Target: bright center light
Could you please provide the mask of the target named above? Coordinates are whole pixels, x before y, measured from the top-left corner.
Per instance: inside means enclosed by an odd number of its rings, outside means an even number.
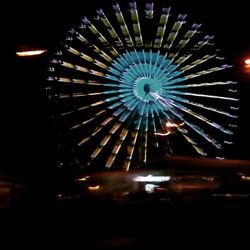
[[[138,176],[133,179],[136,182],[162,182],[169,181],[171,177],[169,176],[157,176],[149,175],[147,176]]]
[[[169,122],[169,120],[166,124],[166,127],[170,128],[175,127],[179,127],[183,125],[184,125],[184,123],[176,124],[177,123]]]
[[[153,193],[156,187],[160,187],[158,185],[152,184],[146,184],[145,187],[145,191],[149,193]]]
[[[249,58],[245,60],[245,64],[248,65],[250,65],[250,58]]]

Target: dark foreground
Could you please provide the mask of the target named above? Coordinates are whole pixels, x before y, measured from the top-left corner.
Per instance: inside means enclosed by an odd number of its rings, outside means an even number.
[[[158,162],[156,168],[143,169],[129,173],[114,172],[93,174],[76,174],[58,175],[55,181],[39,182],[36,189],[30,190],[20,185],[9,187],[12,192],[12,198],[7,199],[8,195],[2,195],[8,191],[6,179],[4,188],[2,188],[1,199],[2,204],[1,215],[1,249],[15,249],[17,245],[22,249],[35,249],[41,247],[47,249],[126,249],[243,249],[249,249],[250,197],[249,162],[230,161],[226,162],[214,161],[191,161],[186,158],[177,158],[168,162],[167,168],[162,168],[165,162]]]

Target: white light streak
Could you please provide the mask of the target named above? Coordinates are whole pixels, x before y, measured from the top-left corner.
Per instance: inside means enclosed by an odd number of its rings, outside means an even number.
[[[30,56],[39,55],[47,52],[47,50],[31,50],[29,51],[24,51],[16,52],[16,55],[22,57]]]
[[[170,180],[172,178],[169,176],[157,176],[150,175],[146,176],[136,176],[133,180],[133,181],[138,182],[166,182]]]

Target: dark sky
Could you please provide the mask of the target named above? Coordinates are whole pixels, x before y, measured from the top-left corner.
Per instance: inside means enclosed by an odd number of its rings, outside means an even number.
[[[103,1],[97,0],[93,0],[86,3],[74,0],[66,3],[61,2],[56,5],[51,6],[51,4],[45,2],[42,4],[32,5],[23,3],[14,7],[14,31],[17,43],[27,43],[27,41],[40,43],[47,46],[51,45],[52,41],[56,41],[62,36],[65,30],[78,22],[82,16],[86,16],[92,18],[95,14],[95,10],[100,7],[112,11],[111,4],[116,2],[109,0]],[[202,23],[204,28],[209,32],[216,35],[216,37],[225,47],[230,52],[234,55],[234,47],[243,53],[245,49],[249,49],[249,43],[250,37],[248,30],[249,26],[247,1],[242,0],[236,1],[213,1],[183,0],[167,1],[167,0],[160,4],[155,3],[155,6],[171,6],[173,11],[188,14],[188,20]],[[127,0],[122,0],[120,5],[126,9]],[[144,5],[150,1],[139,0],[138,3]],[[232,45],[231,49],[227,48]]]
[[[12,50],[12,57],[15,61],[9,68],[8,74],[10,74],[6,90],[9,95],[4,98],[6,107],[9,107],[6,112],[6,122],[4,122],[6,129],[5,137],[7,152],[6,162],[10,165],[15,165],[15,171],[18,167],[18,163],[23,162],[29,166],[28,169],[32,169],[33,165],[46,163],[50,158],[50,143],[53,136],[49,128],[49,110],[41,94],[41,89],[43,82],[43,76],[42,71],[47,57],[39,57],[32,59],[14,59],[14,51],[31,47],[42,48],[52,50],[58,45],[60,40],[65,37],[65,34],[68,29],[80,21],[83,15],[92,18],[95,14],[95,10],[100,7],[111,10],[111,4],[116,2],[105,0],[78,1],[74,0],[65,2],[58,0],[58,5],[54,6],[57,2],[53,2],[53,6],[47,2],[35,2],[31,5],[24,2],[10,6],[10,17],[13,22],[8,30],[7,36]],[[186,13],[192,22],[202,23],[204,28],[208,34],[215,35],[218,46],[224,51],[224,55],[228,58],[229,62],[235,65],[236,78],[239,82],[241,99],[240,103],[241,109],[240,114],[238,143],[240,150],[239,157],[245,159],[250,158],[249,147],[243,145],[249,144],[250,136],[249,130],[250,126],[248,117],[249,113],[248,109],[250,96],[250,74],[245,73],[243,69],[242,61],[246,56],[250,55],[249,9],[247,1],[243,0],[235,1],[207,1],[189,0],[167,1],[160,1],[165,3],[166,7],[172,6],[174,13]],[[137,1],[140,5],[152,1]],[[128,1],[121,1],[125,7]],[[155,1],[157,7],[159,1]]]

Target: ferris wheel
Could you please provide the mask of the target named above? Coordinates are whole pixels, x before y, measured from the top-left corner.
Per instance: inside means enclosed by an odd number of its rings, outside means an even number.
[[[71,28],[59,48],[54,54],[48,69],[48,95],[55,105],[53,116],[62,136],[72,156],[81,166],[88,167],[110,169],[123,169],[127,171],[136,166],[142,165],[153,159],[170,155],[199,155],[203,157],[211,157],[224,158],[225,149],[233,144],[233,135],[237,126],[237,115],[238,105],[237,82],[231,80],[230,71],[232,66],[227,64],[221,50],[216,48],[214,36],[208,35],[202,30],[202,24],[189,22],[188,15],[175,13],[171,8],[161,3],[140,4],[135,2],[130,2],[122,5],[118,3],[96,10],[96,15],[92,17],[84,16],[75,27]]]

